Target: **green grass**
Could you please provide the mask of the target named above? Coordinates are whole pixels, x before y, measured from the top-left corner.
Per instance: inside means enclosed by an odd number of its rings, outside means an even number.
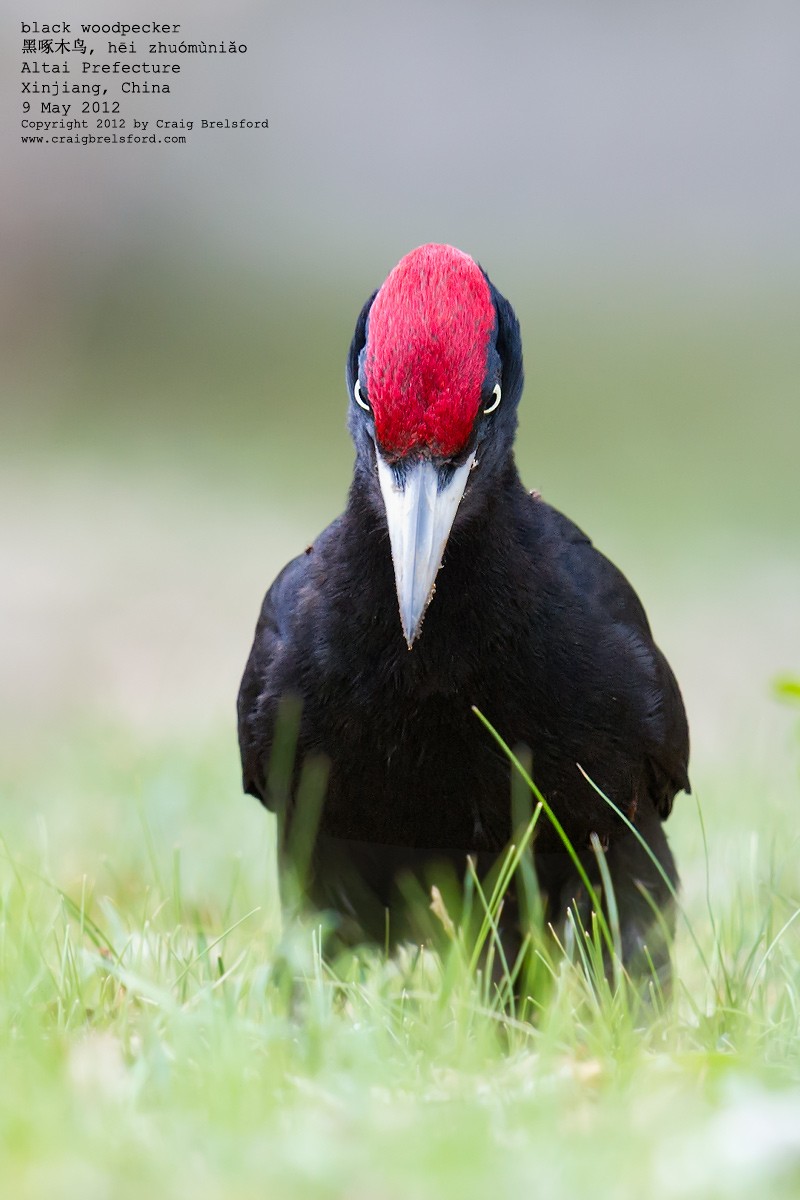
[[[513,1018],[455,940],[442,956],[409,948],[390,958],[366,952],[336,970],[322,961],[314,922],[282,928],[275,889],[271,819],[236,794],[233,746],[189,738],[133,744],[121,730],[77,729],[53,742],[32,796],[21,757],[7,760],[0,939],[2,1194],[10,1196],[139,1196],[150,1187],[158,1196],[483,1197],[490,1195],[796,1196],[800,1181],[800,876],[792,817],[772,812],[757,835],[746,835],[751,794],[709,795],[710,861],[693,801],[681,802],[685,917],[677,943],[677,982],[673,1000],[641,1009],[623,982],[607,985],[577,954],[548,961],[549,995],[532,1022]],[[714,829],[724,823],[730,841],[715,849]],[[31,806],[27,815],[14,807],[24,794]]]

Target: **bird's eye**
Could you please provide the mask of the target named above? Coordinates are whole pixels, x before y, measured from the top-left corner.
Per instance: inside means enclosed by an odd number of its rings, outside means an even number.
[[[368,412],[370,412],[371,408],[367,400],[362,395],[360,381],[356,380],[354,387],[354,398],[357,404],[363,409]]]
[[[501,388],[499,384],[495,384],[492,394],[494,398],[490,404],[485,408],[483,409],[483,413],[487,415],[495,411],[499,406],[501,399]]]

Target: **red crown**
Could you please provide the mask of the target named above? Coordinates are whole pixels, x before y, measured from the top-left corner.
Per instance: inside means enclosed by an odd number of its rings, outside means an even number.
[[[495,323],[495,310],[486,278],[472,258],[449,245],[426,244],[410,252],[394,268],[379,291],[370,310],[365,364],[367,392],[374,415],[377,442],[384,453],[400,456],[418,448],[446,457],[457,453],[466,445],[478,412],[487,368],[488,343]]]

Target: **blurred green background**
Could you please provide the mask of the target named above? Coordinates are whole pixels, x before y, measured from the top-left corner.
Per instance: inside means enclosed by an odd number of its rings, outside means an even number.
[[[40,813],[59,830],[65,873],[99,870],[95,855],[110,853],[99,809],[114,809],[114,786],[86,765],[105,762],[128,779],[179,739],[191,759],[215,747],[215,787],[203,816],[231,848],[246,844],[264,820],[238,793],[233,704],[261,596],[278,569],[343,507],[352,458],[345,427],[344,358],[359,305],[405,251],[426,240],[451,241],[475,256],[518,309],[528,372],[517,455],[525,481],[570,514],[633,580],[685,691],[693,734],[694,780],[724,821],[725,779],[784,777],[790,726],[772,694],[772,678],[800,665],[798,226],[800,171],[793,138],[800,90],[792,54],[797,12],[788,4],[705,6],[458,4],[267,5],[236,0],[222,13],[206,2],[175,12],[200,37],[234,37],[250,45],[239,61],[189,62],[169,101],[138,98],[138,115],[270,117],[269,133],[193,133],[186,146],[28,147],[9,136],[4,224],[4,385],[0,522],[2,545],[0,747],[9,784],[6,820],[32,829]],[[16,118],[20,7],[10,12],[3,52],[8,110]],[[86,0],[82,20],[132,18],[120,5]],[[189,803],[167,836],[204,840]],[[65,14],[44,3],[39,20]],[[681,838],[682,806],[671,824]]]

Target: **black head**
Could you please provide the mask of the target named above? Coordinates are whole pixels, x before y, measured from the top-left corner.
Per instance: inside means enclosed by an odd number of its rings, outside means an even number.
[[[473,260],[451,246],[424,246],[406,256],[361,309],[348,356],[346,374],[350,403],[349,425],[357,450],[356,474],[361,492],[386,519],[390,533],[403,625],[410,646],[417,635],[452,526],[461,527],[480,511],[502,474],[513,467],[513,447],[523,375],[519,325],[512,307]]]

